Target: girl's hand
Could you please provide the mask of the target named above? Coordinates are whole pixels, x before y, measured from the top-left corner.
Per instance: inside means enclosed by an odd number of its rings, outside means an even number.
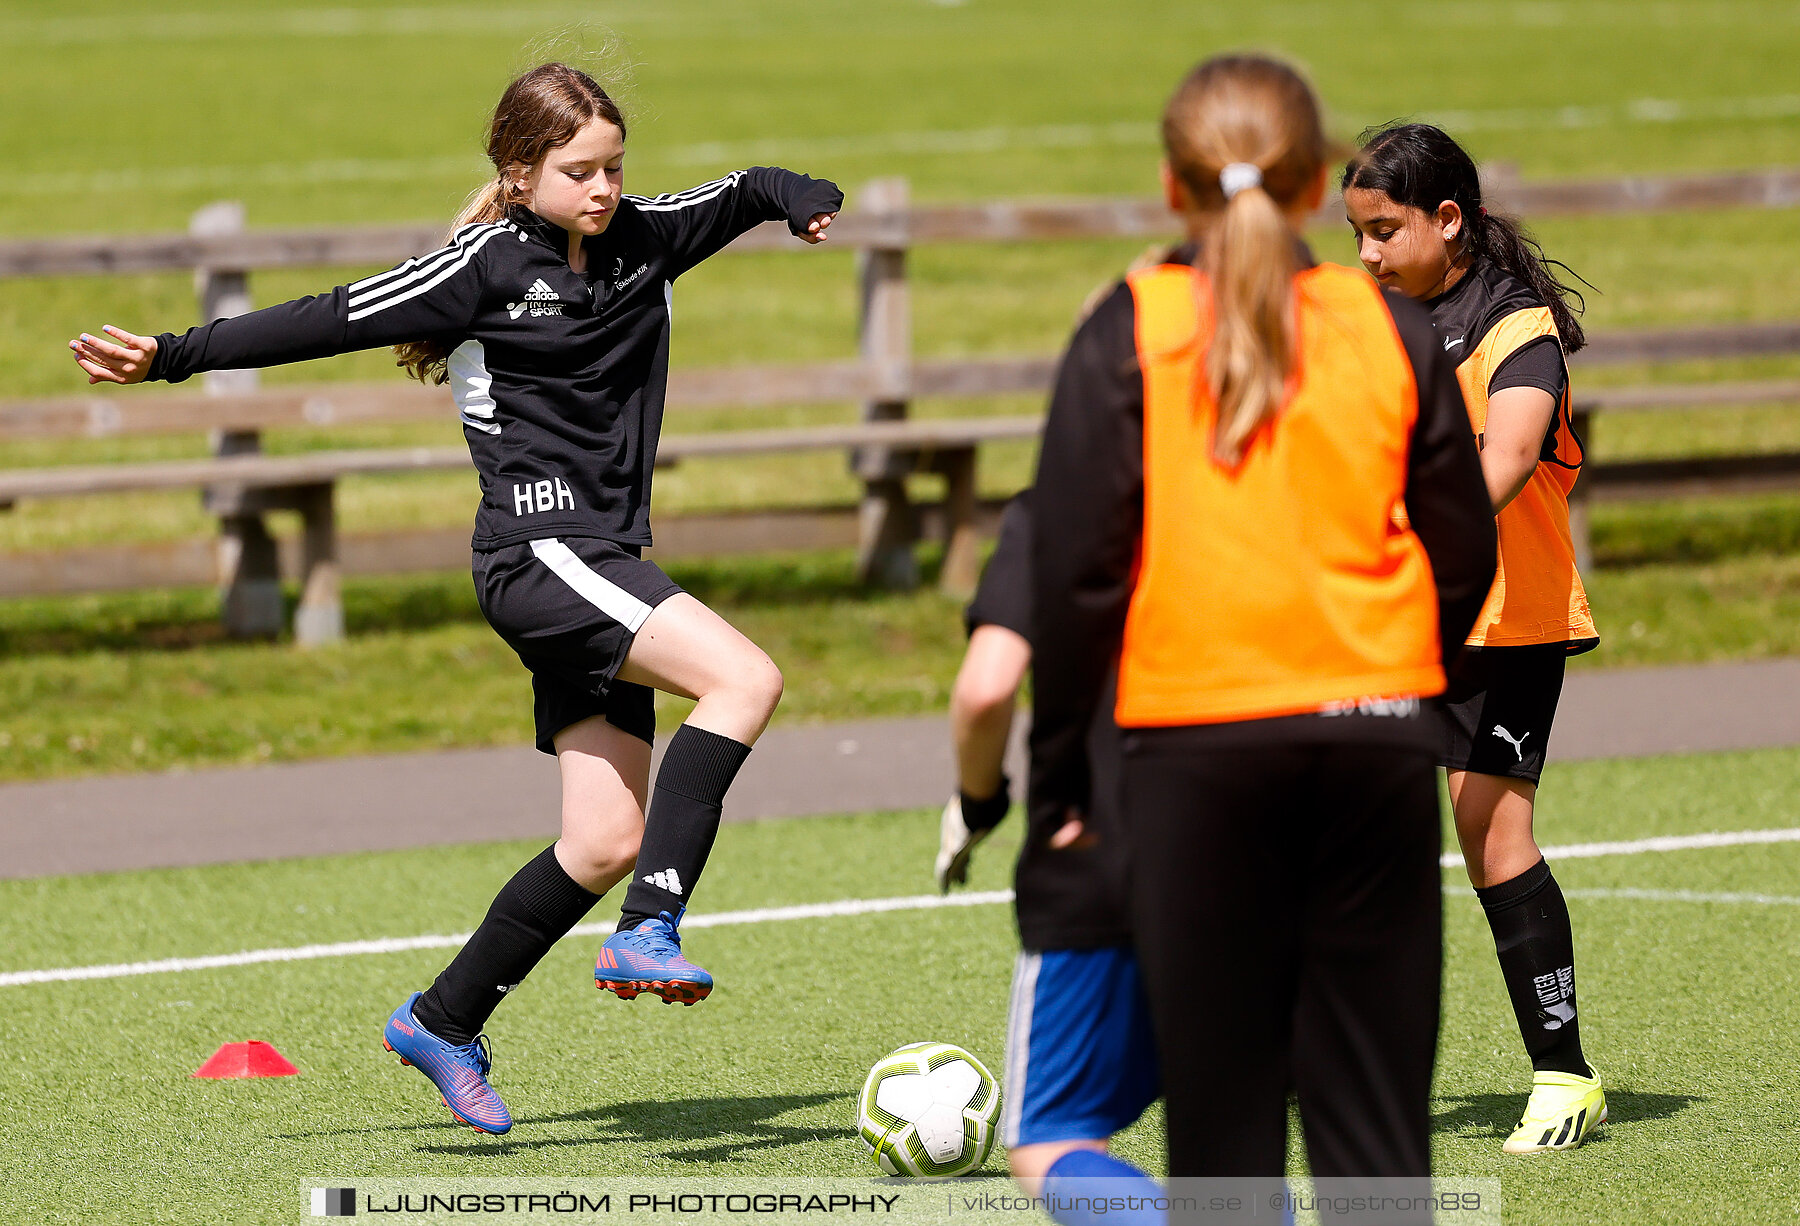
[[[1083,815],[1072,807],[1067,812],[1065,824],[1052,835],[1048,845],[1053,850],[1062,850],[1071,849],[1086,850],[1097,846],[1099,842],[1098,836],[1088,830]]]
[[[146,378],[157,349],[155,338],[140,337],[108,324],[103,330],[116,344],[85,333],[68,343],[77,362],[87,374],[90,385],[105,382],[124,384],[138,383]]]
[[[816,214],[810,219],[805,233],[798,236],[810,244],[817,244],[826,241],[827,236],[826,231],[837,214],[833,212]]]

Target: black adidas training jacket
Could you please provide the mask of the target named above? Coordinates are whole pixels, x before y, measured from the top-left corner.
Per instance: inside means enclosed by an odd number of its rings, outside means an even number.
[[[200,371],[273,365],[433,338],[450,349],[449,379],[483,491],[472,544],[480,550],[556,535],[598,537],[643,547],[652,544],[648,507],[666,390],[673,280],[763,220],[783,220],[799,235],[814,215],[838,211],[843,195],[834,184],[778,168],[754,167],[682,192],[649,198],[624,196],[607,230],[586,240],[588,274],[579,276],[567,265],[567,231],[520,207],[503,221],[463,226],[444,248],[348,286],[191,329],[184,336],[162,333],[148,378],[179,382]]]

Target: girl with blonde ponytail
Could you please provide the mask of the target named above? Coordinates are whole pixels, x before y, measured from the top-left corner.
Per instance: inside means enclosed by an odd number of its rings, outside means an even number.
[[[1163,116],[1165,194],[1190,240],[1163,264],[1131,272],[1077,329],[1058,374],[1035,482],[1032,570],[1035,682],[1030,819],[1034,829],[1064,830],[1097,804],[1086,733],[1116,661],[1115,719],[1124,734],[1121,815],[1130,868],[1129,915],[1162,1061],[1170,1176],[1282,1176],[1289,1092],[1297,1090],[1311,1165],[1322,1195],[1334,1178],[1429,1175],[1429,1110],[1442,952],[1433,728],[1421,716],[1481,606],[1493,574],[1494,530],[1455,375],[1422,311],[1349,269],[1315,263],[1299,235],[1323,196],[1328,149],[1317,99],[1294,68],[1260,56],[1225,56],[1200,64],[1177,88]]]
[[[1201,391],[1219,407],[1212,452],[1229,466],[1239,463],[1250,438],[1280,408],[1295,361],[1292,279],[1304,257],[1295,234],[1322,200],[1327,147],[1319,112],[1306,83],[1285,66],[1264,58],[1232,56],[1211,60],[1192,73],[1166,107],[1162,127],[1167,156],[1162,169],[1169,205],[1189,219],[1190,234],[1200,241],[1206,278],[1195,283],[1209,299],[1202,306],[1216,321]]]
[[[469,941],[427,991],[410,994],[386,1021],[382,1043],[429,1078],[456,1119],[484,1133],[507,1133],[513,1118],[487,1078],[491,1063],[482,1029],[498,1005],[613,886],[630,877],[617,932],[598,950],[593,982],[625,1000],[646,993],[692,1005],[710,994],[712,975],[683,957],[677,926],[702,872],[719,823],[724,795],[780,700],[782,675],[762,650],[640,556],[650,543],[649,501],[667,379],[673,281],[761,221],[784,221],[802,241],[821,243],[843,199],[834,184],[773,167],[752,167],[682,192],[646,198],[622,194],[626,120],[594,78],[563,63],[544,63],[511,81],[497,105],[486,142],[495,177],[472,194],[443,248],[329,293],[151,338],[113,328],[69,342],[90,382],[180,381],[202,370],[264,366],[389,345],[413,377],[449,385],[482,487],[472,544],[475,587],[483,613],[530,671],[539,749],[557,758],[562,782],[561,836],[504,884]],[[649,808],[654,689],[697,701],[665,752]]]

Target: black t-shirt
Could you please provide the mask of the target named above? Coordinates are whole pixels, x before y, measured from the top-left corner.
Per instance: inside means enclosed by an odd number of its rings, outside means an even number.
[[[1493,326],[1516,311],[1539,309],[1547,304],[1523,281],[1485,261],[1469,269],[1447,292],[1422,302],[1452,357],[1460,363],[1476,350]],[[1560,402],[1568,386],[1568,372],[1559,340],[1554,336],[1544,336],[1528,342],[1506,358],[1488,379],[1488,395],[1513,387],[1533,387],[1545,391]]]

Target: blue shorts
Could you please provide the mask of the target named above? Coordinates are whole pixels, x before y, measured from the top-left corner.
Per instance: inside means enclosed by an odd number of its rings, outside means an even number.
[[[1134,950],[1122,947],[1025,951],[1017,957],[1007,1035],[1003,1141],[1010,1148],[1049,1142],[1104,1139],[1133,1123],[1160,1094],[1160,1075],[1150,1016]]]

